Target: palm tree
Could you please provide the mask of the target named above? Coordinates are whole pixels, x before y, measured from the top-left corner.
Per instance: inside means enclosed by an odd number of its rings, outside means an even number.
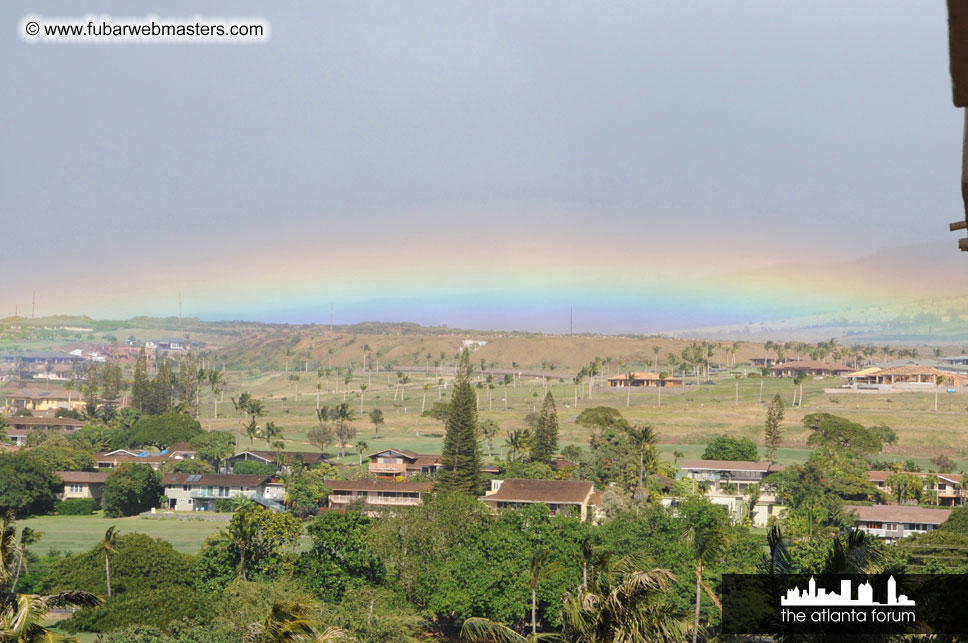
[[[551,551],[546,548],[541,548],[533,553],[530,564],[529,571],[529,575],[531,595],[531,632],[532,636],[537,636],[536,605],[536,597],[537,587],[540,582],[560,572],[562,569],[561,565],[556,561],[551,561]]]
[[[658,437],[652,425],[636,425],[626,427],[625,431],[633,445],[638,449],[640,455],[639,470],[639,489],[643,488],[645,477],[645,468],[647,452],[652,452]]]
[[[678,467],[678,461],[683,458],[685,454],[680,450],[675,450],[673,451],[674,461],[674,466]]]
[[[218,403],[218,397],[222,390],[224,383],[224,375],[222,370],[217,368],[206,370],[207,380],[212,393],[212,397],[214,414],[214,418],[218,419],[218,411],[217,407]]]
[[[696,558],[696,592],[692,642],[696,643],[698,639],[701,595],[703,589],[702,576],[704,564],[714,560],[723,552],[725,536],[723,530],[715,526],[706,528],[693,528],[690,535],[693,553]],[[707,591],[715,601],[715,598],[707,587]]]
[[[507,432],[508,437],[505,443],[509,450],[509,459],[513,462],[517,459],[517,455],[527,450],[528,446],[531,442],[531,431],[526,429]]]
[[[271,446],[272,441],[277,438],[282,438],[283,434],[282,429],[270,421],[266,423],[266,424],[262,431],[262,435],[266,442],[267,448]]]
[[[28,527],[24,527],[20,536],[17,548],[17,556],[18,560],[13,582],[10,591],[15,593],[22,568],[24,572],[29,572],[27,565],[27,547],[32,544],[38,542],[43,535],[43,532],[33,530]]]
[[[63,639],[39,624],[45,621],[51,609],[70,606],[91,607],[98,605],[103,601],[88,592],[70,591],[52,595],[18,594],[13,591],[0,591],[0,641],[7,643],[30,643],[44,641],[71,641],[75,639]],[[0,530],[0,587],[4,587],[10,580],[13,556],[17,549],[14,544],[15,529],[13,512],[9,511],[4,515]]]
[[[109,599],[112,595],[110,573],[110,560],[109,553],[114,552],[117,542],[117,537],[116,526],[111,525],[106,532],[101,545],[104,551],[105,566],[107,595]]]
[[[359,465],[362,466],[362,460],[364,452],[368,449],[368,444],[364,441],[361,440],[356,443],[355,447],[357,448],[359,459]]]
[[[586,643],[611,643],[637,641],[646,641],[663,643],[682,642],[688,629],[688,614],[676,609],[670,600],[674,595],[675,576],[667,569],[649,569],[638,555],[629,555],[610,565],[609,555],[603,554],[595,565],[587,586],[573,595],[569,593],[565,597],[563,616],[572,641]]]
[[[361,382],[360,387],[360,410],[359,412],[362,416],[363,412],[364,393],[367,388],[367,384]]]
[[[633,379],[635,374],[631,371],[626,374],[627,402],[626,404],[627,408],[630,406],[630,395]]]
[[[295,601],[287,603],[274,603],[269,614],[263,622],[250,624],[243,637],[243,643],[326,643],[334,641],[347,640],[351,638],[348,633],[340,628],[330,627],[322,632],[316,632],[312,626],[312,613],[315,606],[311,603]]]
[[[556,643],[563,642],[564,638],[559,633],[532,633],[528,635],[522,635],[507,626],[485,618],[475,617],[464,621],[461,631],[461,637],[473,643],[539,643],[545,641]]]

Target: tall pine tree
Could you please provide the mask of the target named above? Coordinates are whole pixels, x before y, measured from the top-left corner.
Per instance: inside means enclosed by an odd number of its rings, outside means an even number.
[[[550,463],[555,456],[558,446],[558,422],[555,403],[552,393],[548,391],[545,396],[538,420],[535,426],[532,441],[530,447],[530,456],[532,461]]]
[[[768,406],[764,429],[764,441],[767,448],[767,458],[770,462],[774,461],[777,449],[779,448],[781,441],[781,433],[780,424],[784,416],[784,404],[778,392]]]
[[[100,385],[100,375],[98,369],[97,363],[92,361],[88,365],[84,382],[82,386],[82,390],[86,406],[86,411],[89,416],[94,416],[97,409]]]
[[[161,358],[157,368],[157,374],[150,386],[148,400],[145,410],[146,413],[154,415],[164,414],[170,411],[172,407],[173,391],[173,376],[167,358]]]
[[[136,363],[132,387],[132,406],[139,411],[143,411],[147,408],[150,392],[150,384],[147,373],[147,360],[145,347],[143,345],[139,352]]]
[[[102,390],[101,399],[106,410],[111,414],[117,409],[120,396],[121,386],[123,375],[120,365],[116,362],[112,361],[105,365],[101,378],[102,384]]]
[[[197,394],[199,386],[199,381],[198,372],[193,355],[189,351],[181,360],[179,364],[178,387],[178,394],[179,400],[187,406],[192,417],[198,418],[198,399]]]
[[[470,382],[471,367],[469,350],[465,348],[461,355],[460,366],[454,388],[446,423],[446,433],[441,460],[443,465],[437,476],[437,489],[445,491],[452,491],[477,496],[483,491],[484,482],[481,470],[481,461],[476,404],[476,397]]]

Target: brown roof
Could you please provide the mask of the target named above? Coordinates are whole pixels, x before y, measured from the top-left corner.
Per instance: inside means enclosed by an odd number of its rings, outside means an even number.
[[[547,480],[510,479],[504,480],[497,492],[482,498],[485,502],[518,502],[583,504],[594,490],[592,482],[579,480]]]
[[[9,416],[4,419],[12,426],[25,426],[36,425],[59,426],[83,426],[87,423],[83,420],[78,420],[71,418],[41,417],[28,416]]]
[[[110,473],[104,472],[78,472],[60,471],[55,473],[65,483],[104,483]]]
[[[262,485],[270,477],[263,475],[219,474],[200,474],[171,473],[163,475],[163,485],[215,485],[233,487],[253,487]]]
[[[291,460],[295,460],[301,457],[303,462],[307,464],[317,464],[321,462],[326,462],[327,458],[324,454],[316,452],[287,451],[254,450],[250,449],[236,454],[232,458],[248,453],[256,456],[274,464],[280,455]]]
[[[688,459],[683,461],[679,469],[698,470],[709,470],[724,471],[728,470],[737,471],[760,471],[766,473],[781,471],[785,468],[783,465],[767,462],[739,461],[717,460]]]
[[[855,370],[842,364],[822,362],[817,360],[793,360],[795,361],[785,362],[771,367],[771,370],[779,371],[788,370],[824,370],[844,372]]]
[[[390,491],[413,492],[430,492],[433,488],[433,483],[415,482],[398,482],[383,480],[363,479],[365,480],[329,480],[325,482],[326,486],[333,490],[358,491]]]
[[[894,505],[883,505],[861,506],[845,505],[845,509],[848,513],[856,512],[855,521],[894,522],[940,524],[947,520],[951,512],[950,510],[935,509],[916,506]]]

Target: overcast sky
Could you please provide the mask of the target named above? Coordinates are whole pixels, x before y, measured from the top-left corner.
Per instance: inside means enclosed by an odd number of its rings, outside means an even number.
[[[185,314],[326,322],[333,301],[346,322],[377,318],[480,327],[561,330],[569,307],[581,309],[587,330],[624,331],[743,321],[829,309],[872,296],[863,285],[844,290],[829,264],[863,259],[884,248],[909,245],[925,249],[912,264],[884,266],[884,274],[918,270],[962,286],[966,264],[946,226],[962,213],[959,184],[962,112],[951,105],[944,3],[940,0],[585,2],[545,0],[141,3],[87,1],[1,5],[0,190],[4,241],[0,316],[26,311],[36,289],[39,313],[85,313],[100,317],[177,313],[177,292],[184,292]],[[16,32],[27,12],[43,15],[264,16],[271,24],[271,40],[265,45],[29,45]],[[793,263],[815,280],[808,299],[776,301],[762,280],[747,286],[740,275],[780,271]],[[724,285],[741,293],[721,301]]]

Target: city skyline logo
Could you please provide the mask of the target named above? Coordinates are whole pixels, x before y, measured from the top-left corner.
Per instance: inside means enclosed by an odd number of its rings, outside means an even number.
[[[800,590],[798,586],[787,591],[786,595],[781,597],[781,606],[786,607],[846,606],[883,607],[906,607],[915,606],[916,602],[905,595],[897,595],[896,581],[892,574],[887,581],[887,601],[882,603],[874,600],[873,595],[873,588],[869,582],[862,583],[857,587],[857,599],[852,598],[852,580],[841,580],[840,593],[832,592],[828,593],[825,589],[817,587],[815,578],[811,576],[806,589]]]

